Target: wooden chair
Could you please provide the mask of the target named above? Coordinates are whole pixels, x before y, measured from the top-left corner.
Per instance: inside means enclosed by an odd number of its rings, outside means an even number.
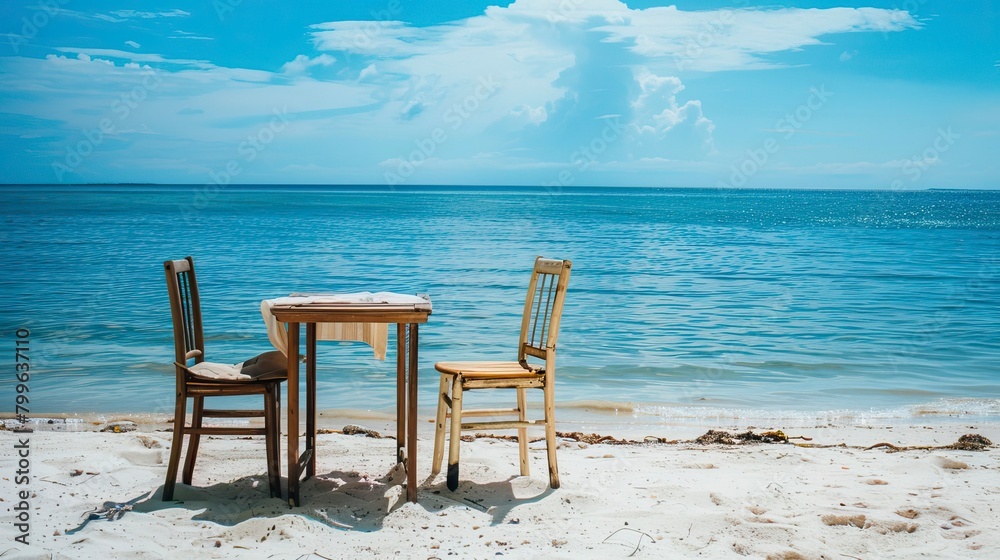
[[[164,262],[172,318],[175,346],[176,400],[171,451],[162,497],[164,501],[172,501],[184,435],[189,434],[188,450],[183,471],[183,482],[190,486],[201,435],[264,435],[270,495],[277,498],[281,495],[279,449],[280,383],[287,378],[285,355],[277,351],[267,352],[235,366],[205,361],[205,351],[200,302],[193,261],[190,256],[185,259]],[[204,398],[263,394],[264,402],[263,410],[221,410],[204,408]],[[255,418],[264,419],[264,427],[207,427],[203,425],[203,418]],[[190,425],[186,424],[187,401],[193,399],[192,419]]]
[[[450,417],[450,444],[447,485],[451,491],[458,486],[461,430],[518,429],[521,476],[529,476],[527,427],[537,425],[545,425],[550,484],[552,488],[559,488],[554,411],[554,393],[556,345],[565,295],[571,269],[570,260],[555,260],[538,257],[535,261],[525,301],[516,361],[482,361],[438,362],[434,367],[441,373],[439,402],[437,412],[432,475],[439,474],[443,458],[446,423]],[[463,410],[463,393],[478,389],[517,389],[517,406],[512,409]],[[544,419],[528,421],[526,413],[526,391],[529,387],[544,391]],[[464,423],[463,418],[480,416],[516,416],[516,419]],[[544,360],[544,364],[534,365],[529,363],[529,357]]]

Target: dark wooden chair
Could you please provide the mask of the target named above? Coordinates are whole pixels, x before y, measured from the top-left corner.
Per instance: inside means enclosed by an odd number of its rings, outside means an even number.
[[[458,484],[461,430],[518,429],[521,476],[529,476],[527,427],[544,424],[551,488],[559,488],[554,411],[554,393],[556,346],[563,306],[571,269],[571,261],[539,258],[535,261],[524,307],[516,361],[479,361],[437,362],[434,367],[441,373],[439,402],[437,412],[432,475],[439,474],[443,460],[445,432],[450,417],[450,446],[447,479],[448,489],[455,490]],[[463,409],[463,393],[479,389],[516,389],[518,405],[512,409]],[[543,390],[543,419],[528,420],[526,412],[526,392],[530,388]],[[476,416],[508,416],[514,419],[464,423],[463,418]],[[543,360],[541,364],[529,364],[529,358]]]
[[[163,501],[172,500],[185,433],[189,435],[188,449],[183,472],[183,483],[191,485],[201,435],[263,435],[265,439],[268,478],[271,497],[281,497],[279,448],[280,426],[280,385],[287,377],[285,356],[279,351],[268,352],[236,365],[206,362],[201,309],[193,258],[182,259],[164,262],[173,327],[175,346],[176,400],[171,451],[162,497]],[[262,410],[205,409],[205,397],[257,395],[263,395],[264,405]],[[204,418],[263,418],[264,427],[240,426],[204,426]],[[193,400],[192,415],[190,426],[186,421],[188,398]]]

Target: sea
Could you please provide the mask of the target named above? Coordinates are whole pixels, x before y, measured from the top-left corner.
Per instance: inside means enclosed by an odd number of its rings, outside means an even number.
[[[1000,420],[1000,191],[859,191],[730,189],[591,188],[142,185],[9,185],[0,187],[0,260],[3,264],[0,327],[6,356],[0,383],[0,411],[36,415],[173,414],[172,332],[162,262],[191,255],[196,260],[210,361],[235,362],[271,349],[260,313],[260,300],[301,292],[387,292],[430,294],[434,312],[419,334],[420,416],[432,418],[437,394],[436,360],[514,358],[525,290],[535,256],[573,260],[573,266],[558,345],[556,393],[559,414],[568,418],[603,414],[630,423],[838,423]],[[395,403],[394,332],[387,361],[378,361],[363,343],[321,342],[319,353],[318,404],[327,416],[346,411],[391,415]]]

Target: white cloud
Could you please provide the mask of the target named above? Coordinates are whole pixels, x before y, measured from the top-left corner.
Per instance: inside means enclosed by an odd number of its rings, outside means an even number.
[[[218,68],[216,66],[206,61],[201,60],[179,59],[169,59],[159,54],[151,53],[138,53],[123,51],[115,49],[81,48],[61,47],[57,47],[53,50],[66,53],[74,53],[78,56],[83,55],[91,57],[101,57],[109,59],[122,59],[134,62],[142,62],[169,65],[189,66],[204,69]]]
[[[378,75],[378,70],[375,64],[373,63],[367,66],[359,73],[358,80],[363,81],[371,79]]]
[[[763,56],[773,53],[797,50],[806,46],[823,44],[819,38],[828,34],[873,31],[889,32],[921,27],[919,23],[905,11],[868,8],[799,9],[789,8],[770,10],[747,9],[686,12],[670,7],[632,11],[632,18],[625,24],[602,26],[598,30],[609,33],[609,40],[624,42],[636,53],[654,59],[670,60],[683,70],[707,71],[744,70],[774,68],[783,65]]]
[[[580,24],[594,18],[602,19],[608,22],[623,23],[631,17],[632,11],[624,3],[617,0],[518,0],[506,8],[492,7],[487,9],[487,16],[494,16],[508,13],[516,17],[526,17],[536,19],[543,19],[553,24],[559,23]]]
[[[10,78],[0,83],[0,97],[5,98],[5,111],[47,123],[42,129],[23,130],[43,133],[34,148],[43,168],[66,161],[68,151],[87,139],[83,131],[99,139],[91,152],[64,180],[102,180],[102,170],[123,169],[131,181],[154,176],[159,180],[211,181],[209,173],[224,168],[227,161],[236,160],[247,169],[253,168],[238,150],[242,142],[274,123],[277,112],[287,115],[266,155],[273,158],[284,152],[282,163],[320,161],[318,148],[330,146],[329,117],[343,111],[349,114],[372,103],[371,88],[300,78],[293,85],[274,81],[275,73],[237,68],[225,68],[201,61],[173,59],[158,54],[125,52],[108,49],[59,49],[68,55],[50,55],[45,59],[0,56],[0,73]],[[354,125],[342,122],[337,134],[350,135]],[[113,131],[97,134],[102,122],[111,124]],[[31,96],[10,96],[17,91],[34,91]],[[258,165],[260,173],[272,167]],[[58,180],[51,174],[41,180]]]
[[[685,88],[677,76],[657,76],[651,72],[648,68],[643,67],[638,70],[635,77],[641,92],[637,99],[633,102],[633,106],[640,109],[644,107],[648,98],[653,95],[657,94],[661,97],[672,98]],[[668,90],[661,92],[660,90],[667,86]]]
[[[414,28],[404,22],[394,21],[340,21],[314,25],[313,39],[314,45],[318,50],[348,51],[360,54],[377,54],[381,56],[412,56],[422,52],[421,45],[431,42],[429,35],[439,33],[438,28]]]
[[[399,117],[404,120],[410,120],[421,114],[428,106],[420,99],[412,99],[406,103],[400,111]]]
[[[713,134],[715,126],[712,121],[704,116],[701,102],[697,100],[690,100],[680,105],[676,95],[686,88],[676,76],[657,76],[647,68],[643,67],[636,70],[635,78],[640,88],[640,95],[631,103],[635,111],[632,126],[639,141],[657,146],[657,140],[663,139],[672,131],[683,124],[688,126],[706,154],[710,154],[715,152]]]
[[[311,68],[317,66],[329,66],[335,63],[336,59],[328,54],[321,54],[311,59],[308,55],[297,55],[293,60],[286,63],[281,67],[281,72],[286,74],[297,75],[306,73]]]
[[[45,6],[45,11],[52,15],[66,16],[78,19],[91,20],[98,20],[113,23],[122,23],[134,18],[143,19],[152,19],[162,17],[189,17],[191,14],[185,11],[176,9],[175,10],[156,12],[148,12],[133,10],[118,10],[114,11],[109,14],[99,13],[84,12],[49,6]]]
[[[824,162],[807,165],[796,165],[780,163],[773,164],[773,169],[796,174],[835,175],[864,175],[887,178],[898,176],[903,170],[918,170],[925,171],[931,167],[943,164],[942,158],[916,157],[912,159],[900,159],[881,161]]]
[[[103,21],[107,21],[113,23],[121,23],[127,21],[127,19],[121,18],[117,18],[104,14],[96,13],[94,14],[78,14],[80,17],[97,19]]]
[[[639,170],[638,169],[650,171],[693,171],[710,172],[717,171],[718,167],[718,163],[707,161],[694,161],[686,159],[675,159],[663,157],[644,157],[626,161],[611,162],[603,166],[608,170],[622,172]]]
[[[511,109],[511,115],[518,116],[525,118],[529,122],[536,125],[546,121],[548,116],[545,106],[534,107],[524,104],[518,105]]]
[[[681,158],[701,160],[714,152],[714,121],[679,70],[709,72],[780,67],[779,54],[821,44],[825,35],[869,31],[896,31],[920,27],[907,12],[862,8],[681,11],[675,7],[631,9],[619,0],[518,0],[506,7],[489,7],[482,15],[421,28],[401,21],[344,21],[316,24],[309,29],[315,52],[299,55],[272,71],[222,67],[211,62],[113,49],[62,47],[46,60],[0,57],[5,110],[55,123],[45,135],[62,139],[49,144],[54,157],[105,116],[118,118],[111,105],[138,90],[144,96],[117,126],[118,150],[95,151],[91,161],[143,161],[154,174],[162,165],[198,181],[236,155],[240,143],[271,120],[273,111],[285,108],[295,117],[267,150],[268,170],[300,170],[318,178],[326,171],[376,181],[423,145],[434,147],[417,173],[427,170],[561,170],[580,146],[595,147],[594,169],[625,169],[631,164],[668,167]],[[188,17],[183,10],[148,12],[117,10],[104,17],[114,20]],[[170,38],[213,39],[176,30]],[[139,43],[127,40],[124,44],[138,50]],[[158,86],[145,87],[153,75]]]
[[[210,37],[201,35],[194,33],[181,30],[175,30],[169,38],[174,39],[201,40],[215,40],[214,37]]]
[[[384,118],[424,122],[424,126],[440,126],[449,109],[468,103],[475,111],[455,122],[469,138],[487,130],[487,143],[506,134],[518,138],[517,147],[524,147],[523,127],[536,127],[536,146],[551,150],[573,150],[564,142],[601,133],[600,125],[586,125],[610,110],[624,113],[622,121],[635,132],[634,143],[611,146],[602,157],[670,157],[681,146],[693,146],[701,154],[714,154],[714,124],[699,99],[680,99],[684,87],[677,70],[709,72],[776,68],[784,65],[776,55],[823,43],[824,35],[875,31],[892,32],[921,27],[906,11],[868,8],[801,9],[732,9],[685,11],[673,7],[634,9],[617,0],[518,0],[506,7],[489,7],[483,15],[426,27],[416,27],[401,21],[340,21],[312,25],[313,44],[320,51],[349,53],[342,58],[363,63],[359,72],[364,81],[380,85],[386,98]],[[484,75],[501,85],[486,99],[471,98]],[[620,66],[607,67],[610,58]]]

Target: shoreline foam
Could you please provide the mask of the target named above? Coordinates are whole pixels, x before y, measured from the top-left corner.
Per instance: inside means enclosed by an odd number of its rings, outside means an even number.
[[[582,400],[557,403],[556,415],[558,428],[564,431],[581,431],[592,425],[595,431],[647,430],[668,431],[676,427],[716,428],[726,426],[734,429],[758,425],[791,428],[821,426],[881,426],[895,424],[927,425],[972,424],[1000,424],[1000,399],[965,399],[953,399],[882,409],[806,410],[650,404],[634,402]],[[28,417],[36,423],[51,419],[67,423],[98,425],[116,420],[127,420],[142,425],[169,427],[174,413],[170,412],[128,411],[104,412],[72,412],[56,414],[33,414]],[[380,425],[384,428],[395,423],[395,409],[358,409],[325,408],[318,410],[317,422],[320,427],[331,429],[347,423]],[[421,431],[432,423],[435,409],[424,402],[419,412]],[[0,413],[0,421],[11,429],[15,422],[13,413]],[[541,410],[529,403],[529,413]]]

